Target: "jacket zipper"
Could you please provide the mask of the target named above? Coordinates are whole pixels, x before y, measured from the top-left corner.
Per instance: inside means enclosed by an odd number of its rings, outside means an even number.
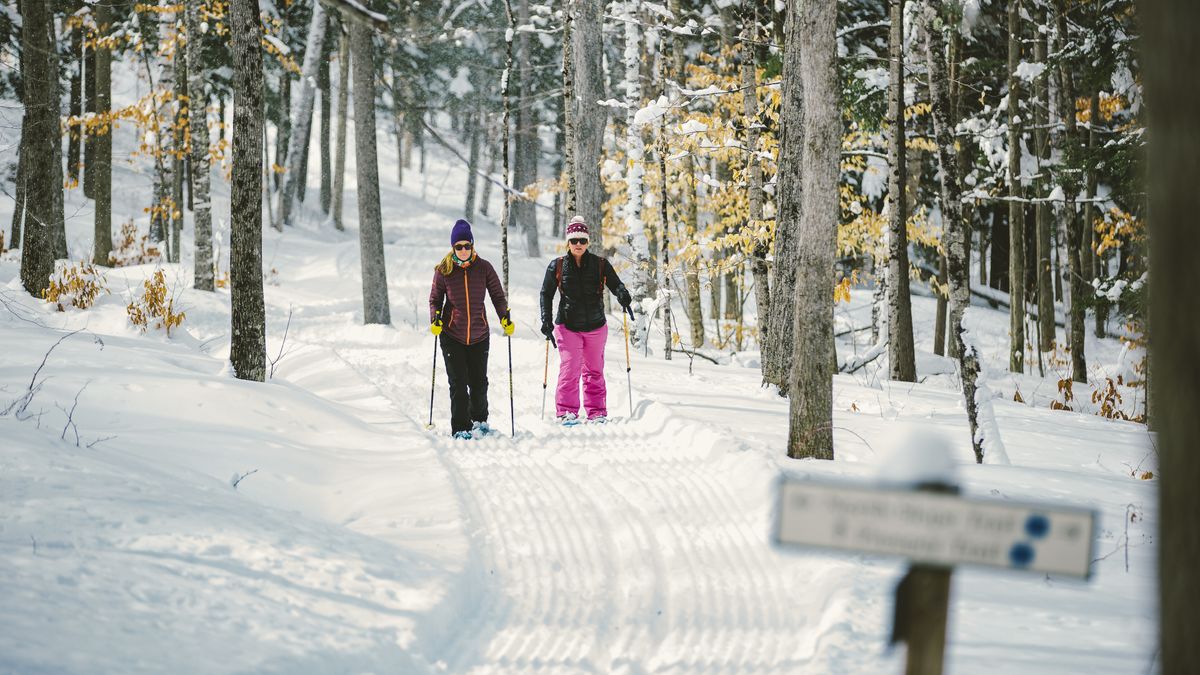
[[[470,346],[471,340],[471,312],[470,305],[469,282],[469,274],[465,268],[464,271],[464,288],[466,296],[467,326],[467,339],[466,344]]]

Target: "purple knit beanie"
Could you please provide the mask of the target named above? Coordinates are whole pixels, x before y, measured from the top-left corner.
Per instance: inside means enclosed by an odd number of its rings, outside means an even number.
[[[474,241],[470,223],[462,219],[458,219],[455,223],[452,229],[450,241],[451,245],[463,240],[471,242]]]
[[[579,238],[590,239],[588,227],[581,216],[575,215],[568,224],[565,231],[565,240],[568,241],[573,238]]]

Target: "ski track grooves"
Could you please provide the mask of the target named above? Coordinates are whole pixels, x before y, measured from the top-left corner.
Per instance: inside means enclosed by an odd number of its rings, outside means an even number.
[[[432,440],[462,502],[472,549],[462,580],[467,590],[424,642],[431,664],[454,673],[705,672],[756,672],[802,668],[806,659],[794,660],[797,634],[812,629],[791,606],[798,595],[794,568],[770,556],[765,515],[748,509],[727,484],[729,454],[713,450],[730,444],[726,435],[668,415],[645,415],[655,404],[639,406],[637,418],[616,420],[604,426],[582,425],[566,429],[547,422],[530,422],[514,439],[499,434],[467,442],[438,437]],[[358,345],[335,351],[402,414],[417,422],[411,411],[429,403],[402,378],[421,367],[423,349],[400,353]],[[518,420],[535,420],[540,397],[517,401]]]

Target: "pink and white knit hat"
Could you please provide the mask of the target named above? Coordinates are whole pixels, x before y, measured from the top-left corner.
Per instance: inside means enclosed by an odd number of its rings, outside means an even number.
[[[588,227],[581,216],[576,215],[571,219],[566,228],[565,233],[565,240],[580,238],[590,239]]]

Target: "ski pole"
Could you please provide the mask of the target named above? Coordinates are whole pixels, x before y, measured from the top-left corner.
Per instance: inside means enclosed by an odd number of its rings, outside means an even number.
[[[512,358],[511,335],[507,336],[508,350],[508,362],[510,393],[510,412],[511,434],[515,439],[515,411],[513,389]]]
[[[548,338],[545,345],[545,357],[543,383],[543,394],[541,412],[541,419],[544,419],[544,415],[548,377],[548,363],[550,343]]]
[[[627,320],[627,316],[623,312],[623,327],[625,339],[625,351],[627,366],[626,370],[627,374],[627,382],[629,397],[630,418],[632,419],[633,415],[631,376],[631,371],[629,349],[629,338]]]
[[[436,367],[437,347],[438,337],[434,334],[433,345],[433,358],[431,384],[430,410],[429,421],[426,427],[428,431],[434,429],[433,418],[434,400],[436,385]],[[440,313],[435,316],[435,322],[440,315]]]

